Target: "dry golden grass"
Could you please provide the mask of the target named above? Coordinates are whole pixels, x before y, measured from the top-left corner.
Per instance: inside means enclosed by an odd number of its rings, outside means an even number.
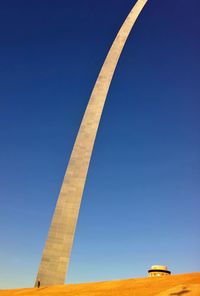
[[[159,278],[152,278],[132,279],[115,281],[94,283],[78,284],[72,284],[60,286],[44,287],[40,288],[8,290],[0,290],[0,296],[35,296],[39,295],[44,296],[150,296],[154,295],[159,296],[200,296],[200,273],[193,273],[187,274],[170,276]]]

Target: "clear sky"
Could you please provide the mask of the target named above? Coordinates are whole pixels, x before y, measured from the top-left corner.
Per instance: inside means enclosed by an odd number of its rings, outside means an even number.
[[[134,27],[126,45],[117,68],[104,110],[92,158],[80,213],[67,282],[83,282],[140,277],[145,277],[148,269],[153,264],[167,264],[173,273],[185,273],[200,270],[200,239],[199,235],[200,221],[199,215],[200,205],[199,195],[200,189],[200,82],[200,38],[200,0],[150,0]],[[0,5],[0,288],[33,286],[51,218],[65,171],[77,132],[93,86],[105,56],[120,26],[135,2],[131,0],[72,1],[64,0],[1,0]]]

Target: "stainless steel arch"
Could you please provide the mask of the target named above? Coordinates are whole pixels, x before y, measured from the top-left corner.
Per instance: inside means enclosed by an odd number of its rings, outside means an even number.
[[[35,284],[40,280],[42,286],[64,284],[69,262],[71,250],[83,192],[89,165],[94,144],[103,108],[113,75],[122,51],[131,30],[140,13],[148,0],[138,0],[126,19],[116,37],[107,56],[100,72],[93,90],[87,107],[76,139],[70,159],[64,179],[59,196],[49,231]]]

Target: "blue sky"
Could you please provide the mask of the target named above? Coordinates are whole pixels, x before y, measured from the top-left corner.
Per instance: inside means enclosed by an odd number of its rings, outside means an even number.
[[[89,171],[79,218],[67,282],[73,283],[125,278],[144,277],[149,267],[154,264],[167,264],[173,273],[199,272],[200,260],[199,217],[200,203],[199,199],[200,185],[200,136],[199,98],[200,40],[199,0],[170,0],[166,1],[150,0],[138,20],[125,47],[117,68],[104,110]],[[78,129],[93,86],[103,61],[112,42],[123,21],[135,2],[130,0],[101,1],[3,0],[0,4],[0,274],[0,288],[31,287],[34,283],[48,229],[64,174]]]

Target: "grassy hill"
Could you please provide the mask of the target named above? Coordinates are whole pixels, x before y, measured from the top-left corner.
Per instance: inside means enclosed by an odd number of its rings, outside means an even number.
[[[193,273],[189,274],[174,275],[165,277],[157,278],[149,278],[133,279],[123,280],[104,282],[90,283],[80,284],[72,284],[60,286],[43,287],[39,289],[35,288],[28,288],[12,290],[0,290],[0,296],[34,296],[38,295],[45,296],[119,296],[150,296],[154,295],[159,296],[200,296],[200,273]]]

